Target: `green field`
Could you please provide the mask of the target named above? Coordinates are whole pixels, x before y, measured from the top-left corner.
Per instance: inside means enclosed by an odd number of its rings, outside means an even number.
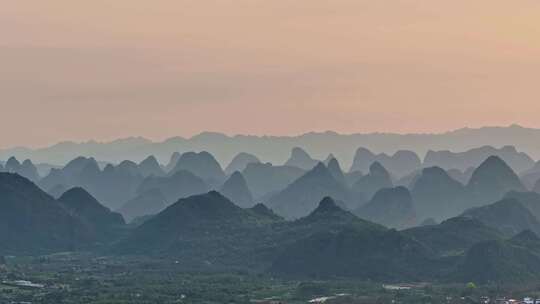
[[[36,258],[9,258],[7,264],[1,268],[0,276],[3,281],[26,280],[47,285],[40,289],[29,289],[0,286],[0,303],[22,302],[58,304],[63,303],[149,303],[308,303],[312,298],[329,297],[326,303],[476,303],[483,296],[489,296],[493,298],[500,296],[512,297],[535,296],[534,290],[539,290],[538,286],[506,287],[502,289],[495,286],[486,286],[446,285],[414,282],[409,290],[387,290],[383,288],[383,282],[368,282],[337,278],[330,280],[306,280],[300,281],[280,279],[267,276],[240,272],[191,272],[184,269],[181,262],[164,259],[98,257],[90,255],[66,253]]]

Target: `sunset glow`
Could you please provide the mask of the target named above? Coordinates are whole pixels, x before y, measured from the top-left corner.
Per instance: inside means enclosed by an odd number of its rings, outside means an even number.
[[[367,1],[363,0],[311,1],[208,0],[176,1],[109,0],[105,1],[24,0],[4,2],[0,11],[0,104],[4,110],[0,124],[2,135],[1,148],[21,145],[40,146],[64,140],[106,140],[136,135],[158,140],[177,135],[188,136],[208,130],[234,134],[297,134],[305,132],[331,130],[347,133],[364,132],[439,132],[467,126],[506,125],[515,123],[539,128],[540,98],[540,2],[531,0],[506,1],[498,0],[458,1],[424,0]],[[26,121],[15,135],[7,130],[22,120]]]

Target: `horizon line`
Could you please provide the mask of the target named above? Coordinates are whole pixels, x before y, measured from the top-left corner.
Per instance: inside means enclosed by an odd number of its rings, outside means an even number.
[[[310,135],[319,135],[330,134],[340,136],[355,136],[378,135],[420,136],[430,136],[445,135],[461,131],[504,128],[515,128],[533,130],[540,130],[540,128],[527,127],[516,123],[504,126],[502,125],[475,127],[465,127],[437,132],[404,132],[406,133],[377,131],[369,132],[340,133],[332,130],[320,131],[313,131],[296,134],[283,135],[271,134],[264,134],[260,135],[250,134],[228,134],[224,132],[216,131],[202,131],[189,137],[179,136],[168,137],[161,140],[148,138],[143,136],[133,136],[121,137],[110,140],[98,140],[94,139],[80,140],[62,140],[42,146],[26,146],[22,145],[7,147],[0,147],[0,151],[23,149],[34,150],[44,149],[60,145],[71,144],[79,145],[86,144],[94,144],[103,145],[116,143],[124,141],[135,140],[145,141],[150,144],[159,144],[174,140],[192,140],[205,135],[211,135],[222,136],[231,139],[242,137],[271,138],[297,138]]]

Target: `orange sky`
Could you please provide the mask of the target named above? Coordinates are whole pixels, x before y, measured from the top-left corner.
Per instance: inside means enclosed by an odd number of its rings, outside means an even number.
[[[467,126],[522,124],[540,128],[540,1],[536,0],[272,0],[102,0],[84,1],[62,0],[5,0],[0,11],[0,147],[20,145],[41,146],[64,140],[105,140],[134,135],[158,139],[177,135],[188,136],[205,130],[220,131],[230,134],[297,134],[310,131],[333,130],[346,133],[379,131],[404,132],[435,132]]]

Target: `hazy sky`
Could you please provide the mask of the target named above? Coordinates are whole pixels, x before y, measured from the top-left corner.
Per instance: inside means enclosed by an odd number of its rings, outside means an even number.
[[[346,133],[378,131],[407,132],[435,132],[467,126],[522,124],[540,128],[540,0],[293,0],[100,0],[84,1],[62,0],[19,0],[2,2],[0,15],[0,147],[19,145],[41,146],[62,140],[105,140],[133,135],[159,139],[176,135],[189,136],[204,130],[220,131],[230,134],[296,134],[311,131],[333,130]]]

